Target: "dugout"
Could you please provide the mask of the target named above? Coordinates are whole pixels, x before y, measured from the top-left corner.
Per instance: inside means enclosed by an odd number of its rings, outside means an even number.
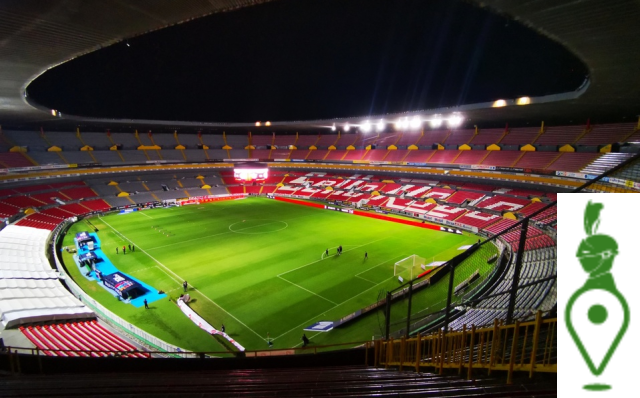
[[[86,245],[90,251],[94,249],[95,240],[89,233],[89,232],[84,231],[76,234],[75,237],[76,243],[77,241],[78,248],[82,248]]]
[[[141,296],[146,293],[146,289],[141,285],[120,272],[116,272],[108,275],[101,274],[101,278],[105,286],[115,291],[118,295],[124,299],[133,299]]]

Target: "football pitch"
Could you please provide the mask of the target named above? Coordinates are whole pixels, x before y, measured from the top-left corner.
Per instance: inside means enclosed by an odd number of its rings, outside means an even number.
[[[267,336],[272,339],[274,348],[299,347],[303,329],[316,321],[334,321],[377,301],[381,293],[398,287],[399,283],[394,274],[394,263],[415,253],[430,261],[445,261],[460,253],[459,247],[477,242],[476,236],[453,234],[338,212],[297,205],[260,197],[251,197],[246,199],[180,207],[151,209],[125,214],[113,214],[89,219],[97,229],[103,251],[119,270],[177,299],[182,292],[182,281],[187,280],[192,301],[189,305],[215,328],[225,325],[227,333],[247,349],[265,349]],[[149,311],[117,300],[96,282],[83,277],[69,253],[63,252],[63,260],[74,279],[88,294],[124,319],[171,344],[195,351],[224,351],[230,347],[197,327],[167,298],[149,303]],[[325,333],[306,333],[315,345],[369,340],[381,331],[377,320],[363,319]],[[73,246],[74,233],[93,230],[82,220],[71,227],[64,239],[64,246]],[[122,253],[122,245],[135,245],[135,252]],[[342,246],[343,254],[337,255],[337,246]]]

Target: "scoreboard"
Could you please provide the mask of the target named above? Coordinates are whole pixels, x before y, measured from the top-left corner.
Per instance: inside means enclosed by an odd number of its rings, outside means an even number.
[[[234,176],[236,181],[244,183],[247,182],[264,182],[268,177],[268,168],[252,168],[243,167],[239,168],[234,168]]]

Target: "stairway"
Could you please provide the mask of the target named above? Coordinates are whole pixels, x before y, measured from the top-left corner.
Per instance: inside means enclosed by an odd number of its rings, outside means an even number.
[[[631,153],[606,153],[595,160],[580,171],[583,173],[588,174],[599,175],[604,173],[604,172],[613,168],[636,155]]]

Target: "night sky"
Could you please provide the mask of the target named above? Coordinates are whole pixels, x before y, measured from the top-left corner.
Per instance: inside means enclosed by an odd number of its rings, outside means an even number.
[[[218,122],[291,121],[392,113],[528,96],[536,96],[575,90],[584,80],[587,70],[583,63],[558,44],[517,23],[470,4],[448,0],[283,0],[207,17],[131,39],[128,46],[123,42],[76,59],[46,72],[28,87],[28,95],[36,102],[67,114],[96,117]]]

